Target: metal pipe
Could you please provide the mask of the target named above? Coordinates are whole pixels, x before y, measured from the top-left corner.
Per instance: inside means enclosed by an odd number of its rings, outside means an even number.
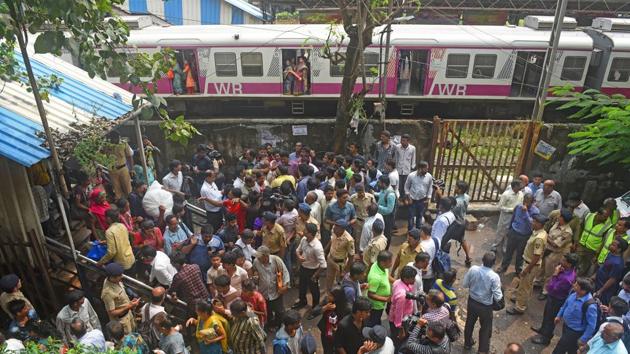
[[[535,121],[542,121],[542,117],[544,110],[544,105],[547,95],[547,89],[550,83],[555,63],[555,58],[562,29],[563,21],[565,16],[568,0],[558,0],[555,14],[554,21],[549,43],[550,47],[547,51],[545,59],[545,64],[543,68],[543,76],[539,84],[536,100],[534,104],[534,109],[532,115],[532,119]]]
[[[137,137],[138,142],[137,142],[142,164],[144,176],[146,181],[147,185],[149,184],[148,170],[144,148],[143,138],[142,137],[140,123],[139,118],[139,114],[136,114],[134,119],[135,123],[136,139]]]
[[[74,240],[72,235],[71,230],[67,217],[64,205],[60,194],[56,192],[57,198],[57,200],[61,214],[64,226],[68,239],[74,262],[76,263],[77,261],[77,252],[75,247]]]
[[[62,248],[73,252],[75,259],[80,259],[78,260],[84,261],[92,265],[96,266],[97,262],[83,255],[79,252],[75,250],[71,250],[68,246],[46,236],[46,241],[54,246]],[[152,291],[153,289],[152,287],[136,279],[123,274],[123,280],[133,284],[148,291]],[[178,298],[177,303],[184,306],[187,306],[187,303],[179,299]],[[170,295],[167,297],[171,298]]]

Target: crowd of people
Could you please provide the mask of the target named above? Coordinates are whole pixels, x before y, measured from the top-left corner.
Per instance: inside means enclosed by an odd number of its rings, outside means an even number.
[[[145,353],[157,350],[167,354],[197,353],[266,353],[270,338],[274,353],[405,354],[451,353],[452,343],[462,339],[466,351],[474,348],[473,328],[480,321],[478,353],[490,353],[494,312],[504,309],[506,299],[515,302],[506,309],[507,315],[523,315],[537,285],[543,288],[538,298],[546,301],[541,326],[531,328],[539,334],[532,342],[547,345],[561,322],[563,333],[553,353],[626,353],[625,342],[629,326],[630,275],[625,276],[630,219],[620,217],[614,200],[608,199],[593,213],[574,193],[564,203],[553,182],[535,174],[532,182],[523,174],[500,197],[500,217],[492,250],[483,254],[480,265],[473,265],[471,250],[465,237],[466,215],[470,199],[466,181],[457,181],[452,197],[445,194],[443,183],[430,175],[428,162],[418,160],[409,136],[402,134],[399,145],[391,140],[390,133],[384,130],[370,155],[361,155],[358,144],[349,144],[345,156],[328,152],[321,155],[297,142],[293,152],[279,151],[268,145],[245,150],[237,165],[234,179],[227,178],[221,154],[211,146],[199,145],[189,164],[171,160],[159,188],[170,193],[172,201],[149,211],[144,200],[148,185],[157,185],[159,150],[145,137],[146,172],[130,147],[115,134],[111,140],[115,166],[96,176],[79,175],[72,195],[70,216],[90,226],[96,244],[108,249],[95,259],[106,275],[100,296],[107,318],[100,318],[83,291],[75,290],[66,293],[67,305],[58,312],[54,326],[46,326],[21,289],[20,279],[11,273],[0,278],[0,306],[11,320],[6,332],[5,346],[16,351],[29,341],[49,346],[49,338],[58,338],[65,346]],[[468,269],[460,284],[468,290],[465,327],[460,329],[456,268],[450,266],[450,241],[460,243]],[[124,282],[124,274],[142,280],[154,289],[147,304]],[[406,230],[398,230],[406,239],[398,249],[391,247],[396,218],[407,218]],[[515,259],[516,286],[503,289],[501,279]],[[180,322],[168,311],[178,299],[186,303],[186,319]],[[187,203],[199,205],[206,213],[201,226],[188,209]],[[318,332],[302,329],[302,319],[317,319]],[[524,353],[522,345],[510,342],[504,353]],[[297,301],[289,305],[286,300],[289,288],[298,288]],[[427,209],[433,199],[438,213],[434,218]]]

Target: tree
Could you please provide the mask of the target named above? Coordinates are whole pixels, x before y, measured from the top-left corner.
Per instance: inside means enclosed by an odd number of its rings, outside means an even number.
[[[343,63],[344,72],[340,94],[337,105],[334,135],[334,148],[335,152],[341,152],[347,138],[347,131],[353,115],[358,109],[361,114],[363,108],[363,99],[373,86],[367,83],[365,66],[363,64],[363,55],[365,48],[371,44],[375,28],[386,24],[390,24],[405,11],[415,12],[419,10],[419,2],[414,0],[406,2],[402,0],[397,1],[391,0],[335,0],[340,12],[343,30],[345,35],[337,33],[335,26],[331,26],[331,30],[323,50],[323,57],[328,59],[335,64]],[[359,75],[362,79],[362,89],[358,92],[353,91]],[[344,52],[341,51],[341,45],[347,37],[347,46]],[[384,64],[386,72],[387,63]],[[382,76],[386,80],[386,75]]]
[[[42,94],[46,95],[45,86],[59,83],[53,79],[34,76],[27,48],[29,39],[29,33],[38,34],[33,45],[36,53],[49,53],[60,56],[63,49],[68,50],[74,57],[79,58],[82,67],[91,77],[98,76],[105,78],[107,68],[116,68],[120,75],[122,82],[141,88],[145,98],[150,104],[144,104],[140,98],[134,97],[133,107],[146,119],[155,115],[163,119],[167,139],[186,143],[188,139],[199,132],[191,125],[182,119],[171,120],[165,108],[167,103],[163,98],[156,96],[154,82],[161,78],[172,65],[173,60],[172,51],[164,50],[155,54],[142,54],[130,59],[122,49],[127,41],[129,30],[127,26],[112,14],[113,6],[123,4],[125,0],[0,0],[0,79],[7,81],[17,81],[22,83],[33,93],[51,153],[54,168],[58,175],[62,169],[53,135],[46,119],[46,112],[42,102]],[[24,62],[25,71],[21,71],[15,58],[14,49],[18,45]],[[60,186],[65,195],[67,190],[64,179],[60,178]],[[151,80],[145,81],[141,78],[149,76]]]
[[[617,163],[630,168],[630,100],[621,94],[605,95],[596,90],[590,89],[583,92],[575,92],[571,86],[551,88],[552,93],[556,96],[570,98],[570,100],[556,108],[560,110],[578,110],[568,117],[572,119],[585,120],[596,120],[583,126],[580,130],[569,135],[573,141],[568,145],[571,154],[585,156],[588,161],[595,161],[602,165]]]

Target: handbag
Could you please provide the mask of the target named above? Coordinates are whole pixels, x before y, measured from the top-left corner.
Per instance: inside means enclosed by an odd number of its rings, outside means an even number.
[[[504,309],[505,307],[505,295],[504,290],[505,289],[501,288],[502,297],[498,301],[493,298],[492,309],[494,311],[500,311]]]
[[[92,245],[87,254],[85,255],[89,258],[95,261],[99,261],[107,252],[107,246],[106,244],[102,244],[98,241],[92,241]]]

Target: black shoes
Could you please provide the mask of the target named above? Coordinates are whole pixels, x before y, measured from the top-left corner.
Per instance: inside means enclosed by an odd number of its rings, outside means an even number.
[[[541,335],[539,335],[531,339],[531,342],[535,344],[544,345],[546,345],[545,346],[550,344],[550,340]]]
[[[295,303],[290,307],[293,309],[300,309],[307,306],[307,303],[301,302],[299,301]]]

